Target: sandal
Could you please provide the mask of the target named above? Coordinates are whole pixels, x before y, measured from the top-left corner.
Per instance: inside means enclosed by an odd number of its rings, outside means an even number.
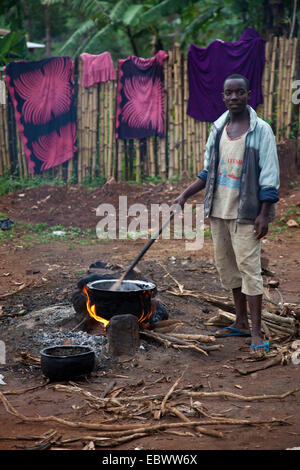
[[[251,353],[253,357],[258,358],[263,358],[269,352],[270,348],[270,346],[269,341],[265,341],[263,344],[255,346],[254,344],[251,344]]]
[[[216,332],[214,336],[217,338],[222,338],[234,336],[251,336],[249,332],[243,331],[233,327],[229,326],[228,326],[221,329],[220,332],[224,331],[224,334],[217,334]],[[226,330],[230,330],[230,332],[226,334],[225,332]]]

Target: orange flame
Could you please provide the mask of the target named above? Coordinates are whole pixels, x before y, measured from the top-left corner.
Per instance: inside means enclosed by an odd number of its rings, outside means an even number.
[[[97,321],[103,323],[105,327],[109,324],[109,321],[97,315],[95,305],[90,306],[90,299],[88,293],[87,287],[85,285],[82,290],[87,297],[87,302],[86,302],[88,313],[89,311],[90,316],[96,320]]]
[[[152,307],[148,313],[146,313],[143,308],[142,311],[142,312],[139,318],[138,317],[138,321],[144,328],[148,328],[149,326],[149,322],[145,323],[147,321],[145,320],[150,320],[151,316],[153,312],[152,311]],[[146,297],[150,295],[150,294],[145,291],[143,291],[143,296]]]
[[[109,324],[109,320],[104,319],[104,318],[97,315],[96,310],[95,303],[94,305],[90,305],[90,300],[87,287],[85,285],[82,290],[82,292],[86,295],[87,299],[86,303],[87,309],[91,317],[95,319],[97,321],[102,323],[105,327]],[[145,328],[149,327],[149,322],[146,323],[147,320],[149,320],[152,314],[152,308],[149,313],[145,313],[144,309],[142,309],[142,313],[138,319],[138,323]],[[144,296],[151,295],[143,290],[143,294]]]

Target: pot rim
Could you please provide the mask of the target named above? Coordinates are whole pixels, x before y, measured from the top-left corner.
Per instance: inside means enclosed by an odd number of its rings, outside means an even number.
[[[94,350],[89,347],[90,346],[76,345],[64,345],[56,344],[58,345],[49,346],[45,348],[43,348],[40,352],[41,356],[43,356],[49,358],[59,359],[72,358],[80,357],[91,353],[95,354]],[[52,350],[57,348],[68,349],[84,349],[84,351],[71,355],[59,355],[57,356],[52,354],[48,354],[47,351]]]
[[[95,287],[94,284],[112,283],[112,285],[120,279],[103,279],[101,280],[97,280],[87,283],[87,287],[90,289],[99,291],[104,292],[120,293],[133,292],[138,292],[135,290],[115,291],[111,291],[108,289],[103,289]],[[138,285],[140,291],[148,290],[152,290],[156,289],[156,284],[152,282],[148,281],[138,280],[123,280],[121,284],[134,284]],[[140,287],[142,283],[144,287]]]

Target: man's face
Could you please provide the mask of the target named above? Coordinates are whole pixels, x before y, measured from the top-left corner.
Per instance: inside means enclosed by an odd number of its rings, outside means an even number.
[[[229,79],[225,81],[224,86],[224,91],[222,95],[225,104],[229,111],[235,114],[241,113],[245,109],[247,104],[250,97],[250,91],[247,90],[247,86],[243,79],[236,78],[234,79]]]

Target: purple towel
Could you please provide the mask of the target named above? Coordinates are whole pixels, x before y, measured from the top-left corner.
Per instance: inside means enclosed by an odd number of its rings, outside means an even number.
[[[265,63],[265,41],[258,33],[255,29],[247,28],[237,42],[224,42],[220,40],[215,40],[206,48],[201,48],[191,43],[188,53],[188,66],[189,96],[187,114],[200,121],[211,122],[215,121],[226,109],[222,99],[223,83],[227,76],[236,73],[241,74],[249,79],[251,91],[251,98],[249,103],[255,110],[257,105],[263,102],[261,87],[262,76]]]
[[[154,57],[147,59],[131,56],[124,60],[118,60],[118,78],[117,101],[116,126],[116,137],[121,139],[134,138],[138,139],[150,136],[156,136],[163,137],[165,132],[164,123],[164,80],[163,65],[164,61],[168,56],[167,52],[160,50]]]
[[[31,173],[39,173],[61,164],[71,158],[76,150],[76,108],[73,77],[73,61],[67,57],[54,57],[35,62],[22,61],[9,63],[5,70],[5,79],[14,107],[15,115],[28,164]]]

